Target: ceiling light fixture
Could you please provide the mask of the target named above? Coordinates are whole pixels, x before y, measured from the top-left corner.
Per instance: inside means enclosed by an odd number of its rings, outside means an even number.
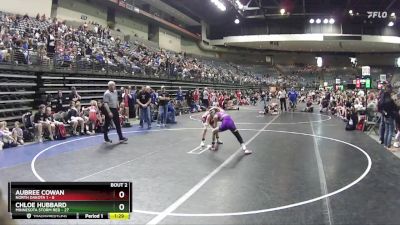
[[[226,11],[226,6],[219,0],[210,0],[218,9],[222,11]]]
[[[244,7],[242,3],[241,4],[240,0],[236,0],[236,3],[239,9],[242,10]]]
[[[315,20],[311,18],[309,21],[310,24],[312,24],[316,21]]]
[[[391,20],[388,24],[389,28],[390,27],[394,26],[394,22],[392,21]]]
[[[328,24],[329,21],[326,17],[323,21],[324,24]]]
[[[317,24],[320,24],[321,23],[321,19],[317,18],[316,21]]]
[[[332,18],[330,18],[329,21],[330,24],[334,24],[335,22],[336,21]]]
[[[237,17],[234,21],[235,24],[239,24],[240,22],[240,21]]]
[[[353,10],[349,10],[349,14],[352,15],[353,15]]]
[[[283,8],[280,9],[280,14],[283,15],[285,14],[286,10]]]

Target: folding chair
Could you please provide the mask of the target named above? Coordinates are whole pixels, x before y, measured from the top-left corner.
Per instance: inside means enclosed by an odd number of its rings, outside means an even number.
[[[379,134],[379,126],[381,118],[377,113],[372,110],[368,109],[367,108],[366,115],[366,119],[364,125],[364,131],[366,131],[369,136],[373,130],[376,133],[374,134]]]

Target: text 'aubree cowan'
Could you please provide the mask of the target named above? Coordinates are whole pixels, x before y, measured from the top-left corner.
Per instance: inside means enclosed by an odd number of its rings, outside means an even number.
[[[65,195],[65,190],[16,190],[15,196],[16,195],[24,196],[41,195],[46,195],[57,196],[61,196]]]

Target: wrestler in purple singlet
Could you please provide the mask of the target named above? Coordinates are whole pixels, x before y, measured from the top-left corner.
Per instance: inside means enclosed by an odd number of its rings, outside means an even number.
[[[238,131],[234,122],[230,115],[224,112],[215,112],[210,111],[211,117],[212,115],[215,121],[221,122],[221,125],[217,128],[213,130],[213,139],[212,146],[210,150],[215,151],[218,149],[218,145],[215,141],[215,137],[218,133],[219,132],[223,132],[227,130],[230,130],[235,137],[236,137],[242,148],[245,154],[251,154],[252,152],[251,150],[247,149],[245,144],[241,136]]]
[[[222,122],[221,123],[221,125],[219,127],[219,132],[222,132],[227,130],[231,130],[232,132],[236,130],[237,129],[233,120],[230,115],[229,115],[224,112],[217,112],[218,121]]]

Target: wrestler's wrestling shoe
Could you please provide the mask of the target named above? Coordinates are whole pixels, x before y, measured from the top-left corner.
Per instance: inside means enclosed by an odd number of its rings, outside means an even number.
[[[219,145],[224,143],[222,142],[218,140],[217,141],[218,146]]]
[[[242,149],[246,155],[248,154],[252,154],[252,151],[248,149],[247,148],[245,144],[242,144]]]
[[[218,149],[218,144],[212,144],[214,145],[209,145],[209,149],[212,151],[217,151]]]
[[[200,147],[205,147],[205,141],[201,141]]]

